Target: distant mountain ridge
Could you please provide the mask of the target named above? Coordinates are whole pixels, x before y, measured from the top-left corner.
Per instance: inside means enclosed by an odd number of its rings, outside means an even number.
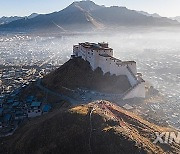
[[[13,21],[18,20],[24,18],[22,17],[14,16],[8,17],[2,16],[4,17],[0,18],[0,25],[5,24],[7,24]]]
[[[39,15],[36,13],[32,13],[31,15],[23,17],[17,16],[5,17],[4,15],[1,19],[0,17],[0,25],[7,24],[9,24],[11,22],[25,18],[26,18],[30,19],[35,17]]]
[[[39,15],[40,14],[34,13],[30,14],[32,15],[27,16],[28,19],[30,19],[35,17]]]
[[[145,15],[136,11],[127,9],[126,7],[120,7],[116,6],[108,7],[98,5],[91,1],[80,1],[78,2],[74,2],[70,5],[64,9],[58,12],[54,12],[49,14],[39,15],[33,18],[25,18],[14,21],[0,26],[0,30],[24,30],[33,31],[46,30],[51,31],[49,30],[58,31],[78,31],[93,30],[109,28],[115,27],[126,26],[178,26],[180,25],[177,21],[173,20],[163,17],[159,17],[159,18],[151,16]]]
[[[155,13],[151,14],[147,12],[143,11],[137,11],[137,12],[147,16],[158,17],[156,18],[161,18],[161,16],[159,14]]]
[[[177,17],[171,17],[171,19],[176,20],[179,22],[180,22],[180,16],[175,16]]]

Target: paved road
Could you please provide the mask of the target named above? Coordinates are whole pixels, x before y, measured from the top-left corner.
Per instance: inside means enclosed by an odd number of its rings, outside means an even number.
[[[63,94],[59,93],[58,93],[47,88],[41,84],[41,79],[39,79],[36,83],[36,84],[39,88],[47,93],[61,98],[62,99],[67,101],[74,105],[78,104],[91,102],[93,101],[102,100],[102,99],[111,101],[116,100],[121,100],[123,95],[121,94],[107,94],[99,92],[93,91],[89,91],[87,92],[82,96],[86,99],[79,100],[79,101],[72,98]],[[94,93],[91,93],[92,92]]]
[[[41,79],[39,79],[36,83],[37,86],[42,90],[49,94],[59,97],[63,100],[65,100],[69,102],[74,105],[74,104],[78,104],[78,101],[74,99],[70,98],[70,97],[63,94],[58,93],[49,89],[45,87],[41,84]]]

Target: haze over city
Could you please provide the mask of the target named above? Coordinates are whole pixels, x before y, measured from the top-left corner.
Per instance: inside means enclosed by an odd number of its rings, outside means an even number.
[[[52,0],[0,0],[0,146],[0,153],[16,154],[40,154],[65,153],[74,154],[82,153],[97,154],[101,153],[108,154],[133,154],[156,153],[160,154],[180,152],[180,114],[180,19],[179,0],[96,0],[92,1]],[[159,144],[159,136],[162,137]]]

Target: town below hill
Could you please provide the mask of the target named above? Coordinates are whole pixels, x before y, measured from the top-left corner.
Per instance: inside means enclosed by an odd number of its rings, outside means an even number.
[[[14,80],[13,76],[16,76],[18,82],[19,88],[12,89],[12,93],[4,95],[0,100],[0,136],[3,137],[12,135],[19,127],[21,124],[25,123],[32,118],[40,116],[45,114],[52,110],[59,108],[66,107],[73,105],[81,104],[103,99],[112,101],[122,106],[129,110],[135,107],[127,107],[126,103],[137,106],[144,100],[132,100],[128,102],[122,100],[122,93],[126,92],[130,88],[130,83],[125,75],[113,76],[108,73],[104,75],[101,69],[99,68],[93,71],[89,63],[80,58],[73,58],[68,61],[56,70],[54,67],[47,69],[43,72],[39,73],[39,71],[35,69],[26,70],[25,72],[18,72],[20,73],[24,73],[24,76],[20,81],[17,77],[15,70],[11,71],[12,82]],[[159,92],[152,88],[147,89],[147,99],[157,95]],[[8,72],[2,72],[5,78],[4,74]],[[8,80],[8,86],[11,80]],[[166,123],[162,122],[161,124],[165,125]],[[142,115],[144,116],[148,119],[146,115]],[[157,117],[154,119],[158,119]]]

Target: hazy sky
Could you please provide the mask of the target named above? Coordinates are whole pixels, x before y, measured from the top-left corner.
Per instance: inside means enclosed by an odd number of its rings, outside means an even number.
[[[28,15],[34,12],[39,13],[50,13],[55,11],[59,11],[67,6],[73,2],[73,0],[0,0],[0,17],[5,16],[15,16],[13,15],[23,16]],[[180,16],[180,0],[94,0],[95,3],[102,5],[110,6],[112,5],[125,6],[130,9],[148,11],[146,12],[153,13],[157,13],[161,15],[162,16],[168,16],[166,17],[175,16]]]

